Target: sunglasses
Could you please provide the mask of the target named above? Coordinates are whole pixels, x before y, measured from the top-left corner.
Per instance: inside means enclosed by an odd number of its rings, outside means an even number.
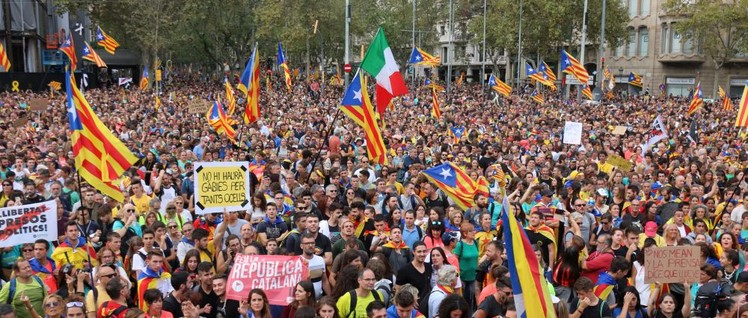
[[[33,249],[24,249],[21,251],[26,252],[33,252]]]
[[[47,308],[54,308],[58,306],[59,306],[60,303],[58,302],[50,302],[43,305]]]
[[[135,212],[135,210],[133,209],[127,209],[126,212]]]
[[[179,227],[176,225],[169,225],[168,228],[171,229]]]
[[[83,308],[84,306],[83,302],[79,302],[75,301],[77,302],[69,302],[66,304],[66,308]]]

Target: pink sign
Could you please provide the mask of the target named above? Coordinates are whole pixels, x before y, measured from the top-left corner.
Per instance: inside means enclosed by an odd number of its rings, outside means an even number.
[[[309,273],[307,261],[300,256],[254,255],[247,255],[237,254],[232,268],[228,277],[226,295],[228,299],[241,300],[247,299],[251,290],[255,288],[261,289],[267,294],[269,303],[273,305],[288,305],[294,298],[294,288],[298,282],[308,279]]]

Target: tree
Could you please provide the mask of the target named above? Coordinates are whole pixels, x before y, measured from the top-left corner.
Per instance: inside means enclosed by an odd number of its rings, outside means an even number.
[[[716,72],[712,93],[715,97],[718,84],[719,72],[722,67],[734,60],[739,52],[746,52],[748,47],[748,0],[732,0],[720,1],[698,0],[668,0],[663,7],[668,14],[682,18],[673,24],[673,28],[687,41],[691,41],[698,44],[706,55],[712,62]]]
[[[522,50],[524,58],[557,60],[561,47],[568,46],[572,43],[577,46],[581,39],[583,2],[575,0],[522,0]],[[497,63],[502,52],[506,50],[510,57],[510,65],[515,65],[518,49],[519,9],[518,0],[487,0],[486,50],[489,57],[494,63],[494,67],[498,67]],[[607,0],[606,13],[606,40],[609,47],[618,47],[626,35],[627,14],[620,0]],[[588,1],[587,42],[596,48],[600,43],[599,37],[594,36],[600,32],[601,2]],[[482,42],[482,33],[483,23],[482,10],[476,10],[470,25],[471,33],[478,35],[472,40],[476,43]]]

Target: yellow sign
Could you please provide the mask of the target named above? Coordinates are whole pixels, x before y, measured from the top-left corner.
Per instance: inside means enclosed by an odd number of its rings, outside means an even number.
[[[188,112],[191,114],[202,114],[206,113],[209,108],[209,107],[213,104],[206,100],[196,99],[191,101],[188,105]]]
[[[615,135],[625,135],[626,131],[627,131],[627,127],[625,126],[615,126],[615,127],[612,132]]]
[[[251,205],[249,167],[249,162],[200,162],[195,164],[194,173],[194,182],[195,214],[201,214],[220,213],[226,210],[230,212],[242,210],[251,211],[252,209]]]
[[[611,155],[607,158],[606,163],[610,164],[618,168],[619,170],[624,171],[630,171],[633,166],[633,163],[620,156],[615,155]]]

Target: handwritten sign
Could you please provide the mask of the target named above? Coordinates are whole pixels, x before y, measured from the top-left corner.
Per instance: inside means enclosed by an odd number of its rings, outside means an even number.
[[[32,243],[39,239],[43,239],[49,241],[57,241],[57,202],[53,200],[40,203],[18,206],[14,206],[0,209],[0,248],[5,247],[11,247],[25,243]]]
[[[27,116],[22,116],[17,119],[12,123],[12,127],[17,128],[25,126],[28,123],[29,119]]]
[[[652,247],[645,250],[645,284],[658,282],[663,283],[672,283],[697,282],[700,275],[700,251],[699,247],[693,246],[676,246],[672,247]]]
[[[229,211],[247,210],[251,210],[250,198],[249,163],[245,162],[200,162],[195,164],[194,169],[194,182],[195,214],[201,214],[218,213],[223,212],[224,208]]]
[[[45,98],[34,98],[29,101],[30,110],[33,111],[43,111],[47,109],[48,104],[48,100]]]
[[[606,163],[610,164],[618,168],[619,170],[624,171],[629,171],[633,167],[633,163],[620,156],[616,155],[611,155],[607,158]]]
[[[573,122],[567,121],[564,128],[563,143],[566,144],[571,144],[580,145],[582,137],[582,130],[583,128],[582,123],[577,122]]]
[[[308,263],[300,256],[255,255],[249,255],[237,254],[233,266],[228,276],[226,298],[240,301],[246,300],[251,289],[257,288],[263,290],[267,295],[270,304],[286,306],[294,300],[295,287],[297,283],[309,277]]]
[[[209,101],[205,100],[192,100],[188,105],[188,112],[191,114],[204,114],[212,104]]]

